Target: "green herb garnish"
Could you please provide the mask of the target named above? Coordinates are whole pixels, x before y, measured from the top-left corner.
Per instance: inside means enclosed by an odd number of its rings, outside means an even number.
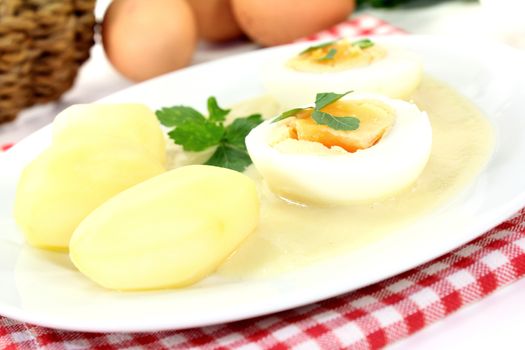
[[[348,91],[341,94],[331,92],[321,93],[317,93],[316,96],[315,106],[312,114],[312,118],[318,125],[325,125],[335,130],[355,130],[359,128],[360,120],[354,116],[335,116],[329,113],[320,111],[321,109],[335,102],[353,91]],[[271,122],[274,123],[293,116],[306,109],[307,108],[295,108],[284,112]]]
[[[337,52],[337,49],[333,48],[331,48],[326,55],[318,59],[318,61],[323,61],[330,60],[334,58]]]
[[[337,43],[338,40],[334,41],[331,41],[311,46],[307,48],[299,53],[301,55],[320,49],[328,47]],[[373,46],[376,44],[371,40],[367,38],[350,43],[352,46],[356,46],[362,49],[365,49]],[[318,60],[321,61],[326,60],[333,59],[336,53],[337,53],[337,49],[331,48],[326,55]]]
[[[311,52],[315,50],[327,47],[336,43],[336,41],[331,41],[323,43],[317,45],[311,46],[304,50],[300,52],[300,55]]]
[[[240,149],[227,144],[221,143],[216,150],[212,156],[209,160],[203,164],[209,165],[232,169],[237,171],[242,172],[253,162],[245,149]]]
[[[207,103],[207,107],[209,115],[209,119],[212,121],[220,122],[224,122],[228,113],[232,110],[228,109],[224,109],[220,108],[215,97],[211,96],[213,97],[209,97]]]
[[[241,172],[245,170],[252,162],[247,152],[245,138],[252,129],[263,122],[262,116],[258,114],[236,119],[229,125],[225,126],[224,122],[230,110],[221,108],[214,97],[210,97],[207,102],[209,116],[207,118],[193,108],[186,106],[175,106],[161,109],[156,111],[157,117],[161,124],[168,127],[175,127],[167,134],[175,143],[182,146],[185,151],[202,151],[214,146],[218,146],[215,151],[205,164],[227,168]]]
[[[330,104],[338,100],[353,91],[347,91],[347,92],[340,94],[330,92],[326,93],[317,93],[315,103],[315,108],[316,110],[320,110]]]
[[[300,112],[304,110],[304,108],[296,108],[289,110],[282,113],[271,122],[274,123],[288,118],[294,116]]]
[[[168,133],[169,137],[174,140],[176,144],[182,145],[185,151],[193,151],[197,152],[202,151],[217,144],[222,140],[224,133],[224,129],[221,125],[217,125],[208,119],[201,119],[199,118],[192,121],[176,125],[174,129]]]
[[[328,113],[315,110],[312,114],[312,118],[316,123],[321,125],[325,125],[335,130],[346,130],[344,131],[353,130],[359,128],[360,122],[358,118],[351,116],[336,117]]]
[[[333,103],[348,94],[353,91],[348,91],[341,94],[331,92],[325,93],[317,93],[316,98],[314,110],[312,114],[312,118],[316,123],[321,125],[325,125],[335,130],[354,130],[358,128],[360,124],[360,120],[354,116],[334,116],[329,113],[323,112],[320,110],[328,105]]]
[[[374,42],[369,39],[364,39],[353,42],[352,41],[352,46],[356,46],[362,49],[365,49],[371,47],[375,45]]]
[[[201,113],[190,107],[184,106],[175,106],[170,108],[162,108],[156,111],[157,117],[161,124],[168,127],[185,124],[187,122],[192,122],[195,120],[202,120],[205,118]]]

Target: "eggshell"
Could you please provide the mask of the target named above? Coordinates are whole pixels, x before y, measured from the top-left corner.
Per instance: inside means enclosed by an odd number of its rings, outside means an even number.
[[[103,44],[108,58],[118,71],[131,80],[142,81],[185,66],[189,64],[196,46],[197,38],[197,28],[193,13],[186,1],[182,0],[114,0],[108,9],[103,20],[102,32]]]
[[[203,39],[208,41],[217,42],[238,38],[242,35],[242,31],[233,14],[231,6],[230,0],[188,0],[188,2],[194,12],[197,24],[199,36]]]
[[[264,46],[270,46],[288,43],[296,39],[312,34],[336,24],[346,19],[355,8],[355,0],[334,0],[330,1],[318,0],[289,0],[285,1],[277,0],[232,0],[234,13],[243,31],[256,42]]]

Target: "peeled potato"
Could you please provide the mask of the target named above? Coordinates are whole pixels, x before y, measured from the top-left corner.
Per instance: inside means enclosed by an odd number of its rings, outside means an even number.
[[[106,140],[128,142],[143,147],[149,151],[153,157],[163,164],[166,162],[166,143],[159,123],[154,113],[146,105],[136,104],[78,104],[70,107],[58,114],[53,123],[53,144],[63,144],[71,141],[84,140],[102,142]]]
[[[142,147],[113,142],[104,143],[92,142],[70,142],[59,147],[50,147],[24,169],[18,183],[15,202],[15,218],[30,244],[37,247],[55,249],[67,249],[71,235],[80,222],[93,210],[111,197],[125,189],[165,171],[165,167]]]
[[[139,290],[186,286],[203,278],[216,269],[257,226],[259,214],[259,203],[255,183],[243,174],[231,170],[210,166],[194,165],[175,169],[151,179],[117,195],[97,209],[78,226],[70,242],[70,257],[75,266],[85,275],[103,287],[120,290]]]

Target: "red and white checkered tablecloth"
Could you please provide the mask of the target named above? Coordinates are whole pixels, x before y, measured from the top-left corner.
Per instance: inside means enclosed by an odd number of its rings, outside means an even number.
[[[477,239],[437,259],[402,274],[376,284],[344,295],[296,309],[254,319],[207,327],[186,330],[131,334],[115,333],[108,334],[61,331],[23,323],[0,316],[0,349],[47,349],[148,349],[198,348],[209,349],[308,349],[315,348],[376,349],[408,336],[465,306],[483,298],[492,292],[521,278],[525,273],[525,208],[508,220]],[[332,38],[344,35],[367,35],[404,33],[373,17],[360,16],[307,39]]]

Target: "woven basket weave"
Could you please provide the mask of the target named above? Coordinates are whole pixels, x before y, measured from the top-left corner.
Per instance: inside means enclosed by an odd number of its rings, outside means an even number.
[[[15,119],[18,112],[25,107],[58,99],[62,94],[72,86],[80,65],[89,57],[89,50],[93,43],[94,27],[95,22],[94,11],[95,0],[0,0],[0,123]]]

